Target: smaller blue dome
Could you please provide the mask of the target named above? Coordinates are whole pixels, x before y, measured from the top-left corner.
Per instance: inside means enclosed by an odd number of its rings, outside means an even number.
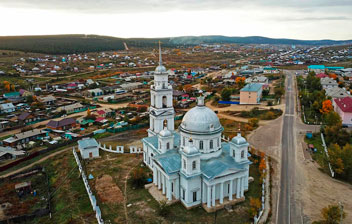
[[[193,145],[193,141],[191,139],[189,142],[189,145],[188,145],[183,148],[183,152],[188,155],[192,155],[197,154],[199,153],[198,149]]]
[[[156,67],[155,72],[158,73],[165,73],[166,72],[166,68],[162,65],[160,65]]]
[[[159,132],[159,135],[163,137],[168,137],[172,135],[172,134],[165,126],[163,130]]]
[[[237,136],[233,137],[231,141],[233,143],[238,145],[247,144],[247,142],[245,138],[241,136],[241,133],[238,133]]]

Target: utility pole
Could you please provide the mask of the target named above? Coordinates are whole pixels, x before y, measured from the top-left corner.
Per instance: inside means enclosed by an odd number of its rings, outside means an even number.
[[[337,203],[339,204],[340,212],[340,224],[344,223],[342,222],[343,218],[343,208],[344,208],[341,202]]]

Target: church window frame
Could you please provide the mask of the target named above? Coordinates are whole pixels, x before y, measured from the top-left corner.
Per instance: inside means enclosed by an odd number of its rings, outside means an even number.
[[[183,193],[182,195],[182,199],[185,200],[185,193],[186,195],[185,189],[182,189],[182,193]]]
[[[245,154],[244,150],[242,150],[241,153],[241,158],[244,158]]]
[[[210,149],[213,149],[214,147],[213,140],[210,140],[209,147],[210,145]]]
[[[217,147],[221,146],[220,145],[220,140],[221,139],[217,138]]]
[[[193,202],[196,202],[197,200],[197,191],[194,191],[193,194]]]
[[[203,150],[203,145],[204,145],[202,140],[200,140],[199,143],[199,149],[202,150]]]
[[[166,149],[170,149],[170,142],[167,142],[166,147]]]
[[[183,168],[186,169],[186,161],[187,160],[183,159]]]
[[[185,146],[185,137],[183,137],[183,146]]]

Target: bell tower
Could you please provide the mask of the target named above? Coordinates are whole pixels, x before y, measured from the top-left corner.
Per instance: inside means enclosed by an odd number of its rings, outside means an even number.
[[[149,112],[150,118],[150,127],[148,130],[148,136],[152,136],[156,135],[163,130],[164,125],[166,126],[167,130],[174,131],[174,114],[175,114],[173,106],[172,97],[173,92],[172,87],[168,82],[168,74],[165,67],[162,64],[162,59],[160,41],[159,42],[159,64],[155,70],[154,79],[154,85],[151,85],[150,89],[151,95],[151,103]]]

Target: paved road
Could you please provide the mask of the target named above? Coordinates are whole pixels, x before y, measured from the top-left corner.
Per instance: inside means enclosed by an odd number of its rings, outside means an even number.
[[[285,72],[287,76],[286,91],[285,95],[286,107],[284,118],[282,133],[282,142],[281,165],[280,190],[279,195],[277,221],[276,223],[281,224],[286,224],[295,223],[295,218],[290,216],[294,214],[292,206],[292,196],[290,192],[293,192],[293,184],[295,164],[295,157],[294,136],[295,114],[295,101],[293,72]]]

